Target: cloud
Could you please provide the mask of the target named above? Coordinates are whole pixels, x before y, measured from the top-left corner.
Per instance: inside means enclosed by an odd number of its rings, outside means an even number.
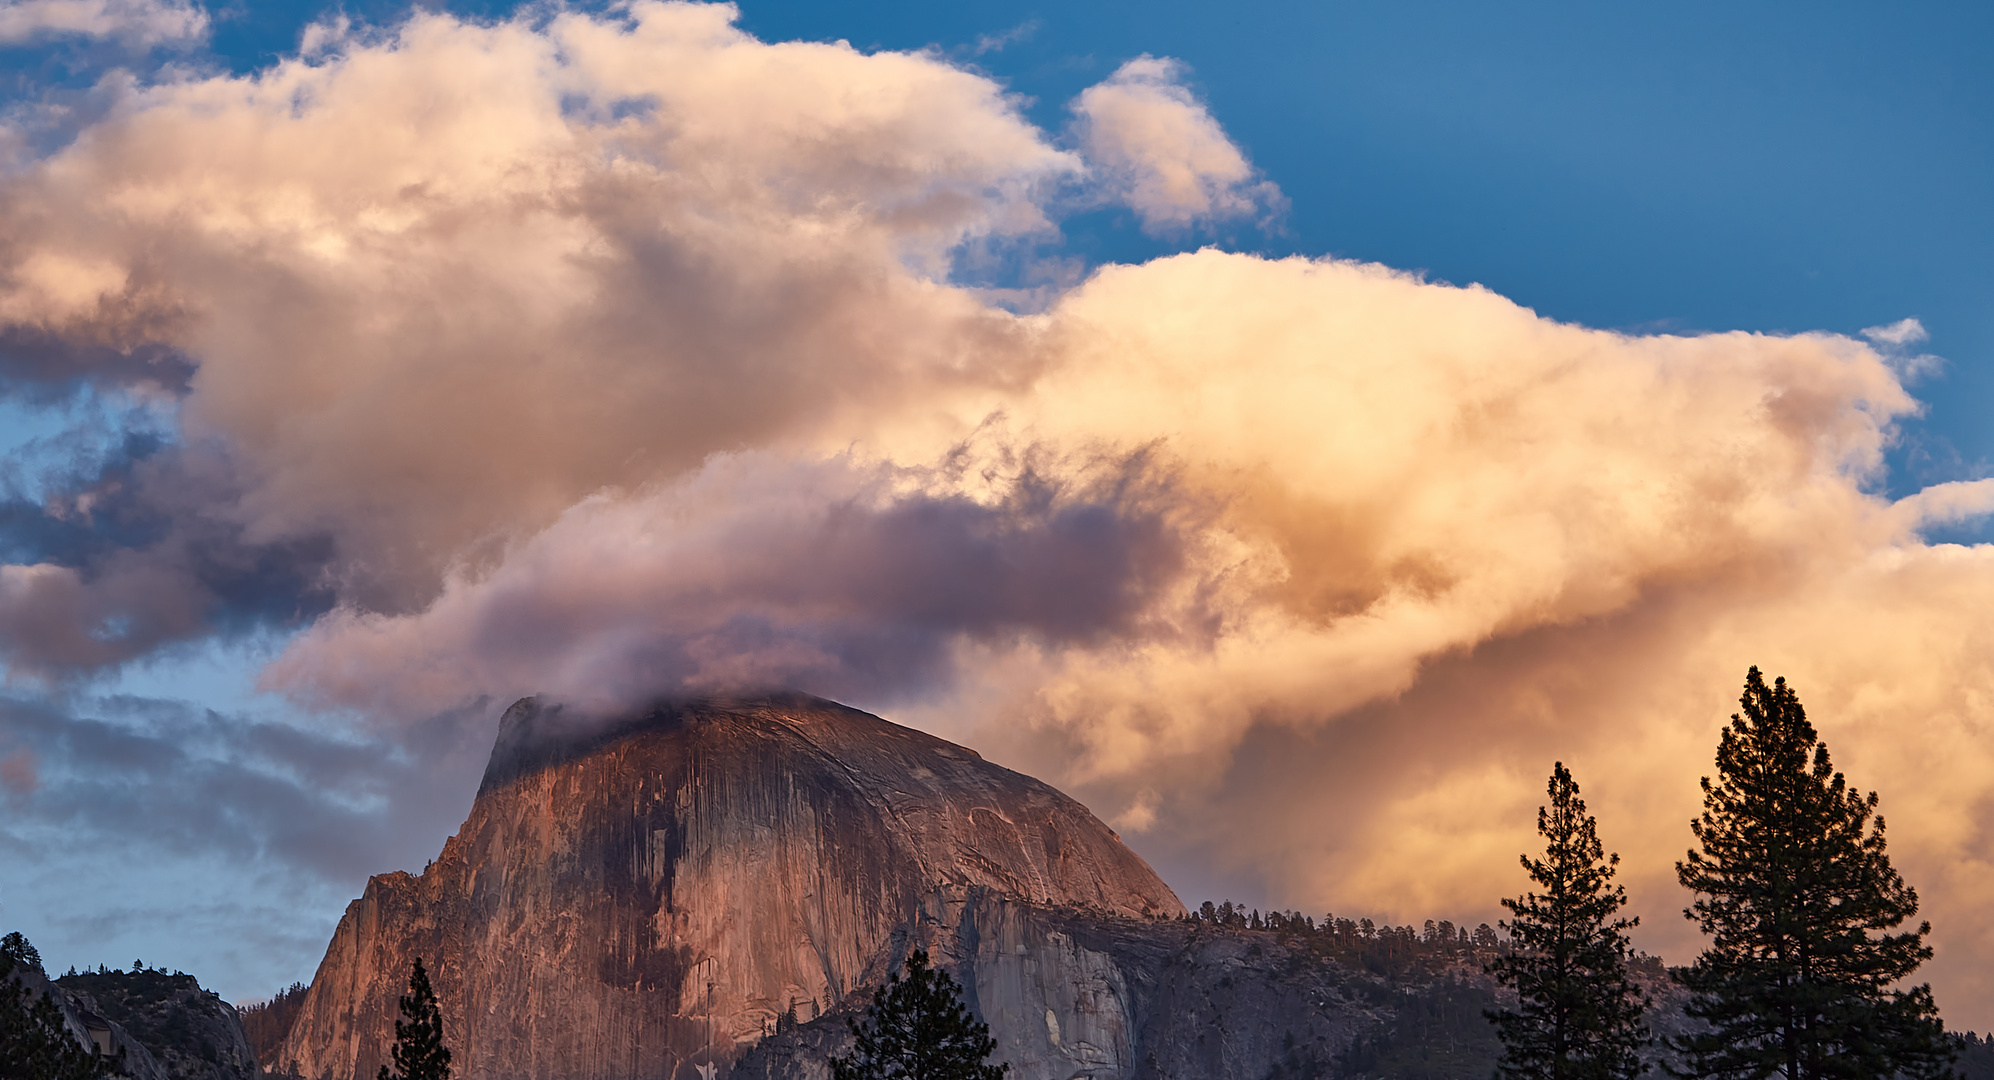
[[[1905,318],[1894,323],[1866,328],[1861,331],[1862,336],[1881,345],[1899,347],[1921,344],[1929,339],[1929,334],[1917,318]]]
[[[201,639],[308,619],[331,606],[329,590],[318,577],[330,554],[323,536],[248,544],[237,527],[214,513],[241,492],[231,460],[167,443],[158,432],[129,427],[110,445],[94,446],[76,430],[63,439],[37,441],[17,451],[0,483],[0,648],[9,681],[56,684]],[[39,477],[22,467],[29,458],[44,458]]]
[[[425,13],[376,36],[327,29],[312,54],[254,74],[141,85],[64,149],[8,177],[0,204],[0,371],[17,394],[91,392],[158,403],[159,437],[109,448],[0,503],[0,643],[10,675],[59,687],[231,631],[295,629],[266,683],[331,716],[363,710],[368,733],[264,753],[284,732],[166,712],[141,739],[92,715],[20,720],[39,767],[34,812],[106,835],[181,819],[216,852],[295,850],[355,874],[380,834],[360,826],[346,848],[319,834],[345,805],[374,806],[437,715],[468,746],[483,696],[542,690],[605,703],[705,687],[791,682],[919,723],[1078,790],[1172,872],[1243,881],[1268,902],[1403,917],[1495,917],[1552,759],[1571,763],[1625,865],[1651,944],[1686,955],[1670,869],[1746,665],[1791,677],[1854,782],[1882,791],[1896,853],[1939,926],[1941,1000],[1971,1026],[1994,936],[1989,917],[1994,576],[1989,548],[1928,543],[1920,531],[1989,510],[1984,481],[1883,498],[1884,452],[1920,406],[1904,387],[1915,333],[1630,335],[1558,323],[1480,287],[1455,288],[1371,264],[1202,252],[1088,273],[1021,315],[958,281],[958,264],[1051,240],[1076,183],[1124,200],[1160,234],[1268,212],[1275,196],[1163,59],[1139,58],[1076,100],[1078,155],[1026,121],[996,82],[935,57],[752,39],[727,8],[639,3],[614,16],[562,12],[486,25]],[[179,771],[296,809],[295,834],[181,804]],[[455,824],[467,790],[440,783],[434,805],[386,801],[405,835],[434,838]],[[60,763],[87,757],[130,788],[95,789]]]
[[[1000,52],[1009,46],[1029,39],[1036,35],[1043,27],[1042,21],[1036,18],[1030,18],[1002,32],[979,35],[970,51],[971,55],[980,56],[994,52]]]
[[[0,757],[0,789],[4,789],[11,803],[16,805],[41,787],[36,757],[30,749],[22,748]]]
[[[1669,583],[1751,573],[1794,559],[1845,557],[1904,539],[1901,524],[1859,485],[1879,467],[1890,421],[1913,406],[1884,363],[1846,338],[1746,335],[1638,338],[1556,324],[1485,290],[1434,285],[1374,266],[1203,253],[1103,271],[1051,313],[1049,337],[1063,353],[1014,412],[1042,439],[1132,445],[1156,440],[1156,454],[1178,461],[1177,489],[1227,501],[1203,547],[1214,554],[1203,602],[1225,608],[1224,630],[1209,647],[1118,655],[1106,665],[1072,652],[1067,714],[1084,719],[1101,760],[1131,767],[1182,739],[1193,750],[1215,731],[1280,715],[1323,716],[1404,690],[1427,659],[1536,627],[1572,624],[1622,610]]]
[[[150,962],[191,971],[236,1001],[308,974],[343,904],[368,874],[392,867],[419,868],[434,847],[427,836],[410,842],[404,822],[424,818],[462,819],[488,749],[488,717],[477,709],[427,718],[394,741],[320,722],[319,729],[202,709],[181,702],[117,695],[60,702],[36,695],[0,694],[1,849],[7,850],[10,870],[0,902],[8,924],[34,939],[53,968],[144,955]],[[116,900],[79,903],[81,894]]]
[[[1859,333],[1879,348],[1906,380],[1914,380],[1943,370],[1944,360],[1936,355],[1912,352],[1913,348],[1929,340],[1929,334],[1917,318],[1905,318],[1894,323],[1862,329]]]
[[[1930,525],[1955,524],[1994,513],[1994,480],[1985,479],[1972,481],[1955,481],[1932,485],[1897,502],[1893,509],[1903,516],[1908,527],[1915,529]]]
[[[1165,486],[1146,476],[1141,455],[1071,473],[1047,461],[974,462],[1010,475],[972,475],[962,456],[941,471],[864,465],[845,458],[802,462],[759,455],[717,457],[688,479],[629,498],[591,497],[503,556],[488,574],[454,573],[440,597],[420,614],[396,617],[345,607],[312,626],[269,671],[269,682],[321,705],[383,711],[448,707],[483,693],[509,698],[542,692],[595,709],[625,708],[658,693],[796,687],[849,700],[904,696],[954,683],[954,644],[1029,639],[1041,647],[1126,639],[1153,593],[1180,573],[1186,513]]]
[[[1100,172],[1115,195],[1135,210],[1146,232],[1172,234],[1219,220],[1278,212],[1285,204],[1277,188],[1259,175],[1201,102],[1181,82],[1186,69],[1177,61],[1145,55],[1122,65],[1108,80],[1084,91],[1072,104],[1084,157]]]
[[[961,244],[1046,230],[1034,193],[1079,168],[1023,121],[996,84],[924,56],[859,53],[843,45],[765,45],[731,28],[732,9],[647,4],[619,22],[563,14],[544,26],[417,16],[390,37],[313,66],[293,60],[253,77],[201,79],[140,90],[120,113],[12,185],[0,224],[14,250],[0,298],[8,332],[38,344],[7,359],[17,380],[124,379],[135,393],[179,393],[180,437],[191,454],[218,447],[235,486],[190,515],[205,529],[233,529],[245,549],[328,542],[330,565],[303,565],[370,610],[405,610],[433,599],[446,571],[473,545],[544,527],[593,490],[635,488],[741,445],[818,446],[881,409],[1017,379],[1017,320],[933,279]],[[54,569],[17,569],[16,615],[72,599],[62,663],[91,663],[88,574],[56,557]],[[147,352],[196,359],[198,377],[173,364],[132,363]]]
[[[206,13],[196,5],[165,0],[11,0],[0,6],[0,44],[21,44],[55,37],[72,36],[115,39],[137,49],[191,41],[205,37],[210,22]]]

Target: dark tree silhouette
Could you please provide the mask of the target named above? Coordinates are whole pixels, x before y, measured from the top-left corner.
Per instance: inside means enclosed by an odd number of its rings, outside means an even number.
[[[97,1080],[110,1075],[122,1060],[122,1054],[112,1057],[99,1054],[94,1046],[86,1047],[71,1034],[48,990],[38,994],[28,988],[26,977],[30,974],[46,979],[37,950],[19,933],[13,932],[0,939],[0,1080]]]
[[[450,1052],[443,1044],[443,1026],[436,998],[420,957],[415,957],[409,981],[409,993],[398,1000],[401,1018],[395,1022],[396,1040],[392,1050],[393,1072],[385,1065],[380,1067],[377,1080],[451,1080]]]
[[[1721,739],[1716,758],[1718,782],[1703,778],[1705,812],[1690,826],[1701,846],[1676,866],[1681,883],[1698,895],[1686,914],[1712,941],[1679,980],[1694,994],[1688,1012],[1709,1030],[1671,1040],[1688,1064],[1683,1076],[1812,1080],[1941,1076],[1952,1058],[1954,1042],[1946,1038],[1928,986],[1891,989],[1933,954],[1924,940],[1929,923],[1908,932],[1890,932],[1917,913],[1917,896],[1890,865],[1876,796],[1852,790],[1830,761],[1793,690],[1780,678],[1769,688],[1755,666],[1747,674],[1741,705]]]
[[[915,950],[906,963],[906,979],[891,975],[888,984],[877,991],[862,1023],[847,1021],[857,1041],[850,1055],[831,1059],[834,1080],[1001,1080],[1010,1066],[984,1063],[996,1046],[986,1024],[974,1018],[960,1000],[960,985],[947,973],[931,967],[925,950]]]
[[[1505,1047],[1496,1072],[1504,1080],[1627,1080],[1645,1070],[1638,1052],[1651,1040],[1642,1018],[1648,1002],[1629,976],[1629,945],[1625,932],[1639,921],[1615,917],[1626,901],[1623,888],[1611,883],[1620,857],[1606,854],[1571,772],[1557,762],[1548,783],[1549,805],[1539,808],[1538,830],[1547,842],[1544,859],[1520,858],[1525,871],[1542,891],[1500,901],[1514,917],[1501,923],[1515,950],[1488,963],[1489,972],[1518,995],[1517,1007],[1488,1013]]]

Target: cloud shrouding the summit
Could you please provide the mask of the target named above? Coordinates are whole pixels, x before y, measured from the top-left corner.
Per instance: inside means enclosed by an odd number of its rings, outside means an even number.
[[[139,89],[62,151],[10,181],[0,220],[0,379],[29,388],[88,382],[171,403],[176,439],[105,463],[44,503],[6,503],[45,540],[0,569],[0,639],[10,674],[59,684],[234,627],[303,626],[265,681],[315,706],[363,709],[385,729],[489,695],[543,692],[605,704],[662,692],[779,682],[847,698],[979,743],[1141,826],[1161,856],[1244,867],[1280,902],[1396,915],[1495,913],[1553,758],[1573,763],[1661,943],[1680,953],[1669,877],[1719,726],[1747,663],[1792,677],[1855,782],[1883,789],[1897,851],[1941,928],[1941,994],[1969,1001],[1994,932],[1973,898],[1987,894],[1994,569],[1986,549],[1927,545],[1918,529],[1994,506],[1987,484],[1946,485],[1893,504],[1873,493],[1895,423],[1915,412],[1898,357],[1834,334],[1635,336],[1554,323],[1500,296],[1363,264],[1203,252],[1098,271],[1030,316],[1003,310],[950,278],[955,259],[1050,242],[1077,185],[1165,233],[1266,209],[1276,198],[1166,60],[1139,59],[1077,99],[1077,151],[1028,124],[996,83],[930,56],[753,40],[719,7],[636,4],[623,16],[475,25],[423,14],[383,39],[322,27],[311,62]]]

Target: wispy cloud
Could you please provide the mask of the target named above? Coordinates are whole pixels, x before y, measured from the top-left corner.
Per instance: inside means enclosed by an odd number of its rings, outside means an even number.
[[[1001,32],[979,35],[971,49],[972,55],[980,56],[995,52],[999,52],[1011,45],[1032,39],[1044,25],[1038,18],[1031,18]]]
[[[0,4],[0,43],[18,44],[68,36],[117,40],[129,46],[141,48],[194,41],[206,36],[210,19],[199,6],[173,0],[10,0]]]
[[[1866,328],[1861,331],[1861,335],[1876,345],[1907,380],[1915,380],[1943,370],[1944,360],[1935,355],[1915,351],[1915,347],[1929,340],[1929,334],[1918,318],[1905,318],[1894,323]]]

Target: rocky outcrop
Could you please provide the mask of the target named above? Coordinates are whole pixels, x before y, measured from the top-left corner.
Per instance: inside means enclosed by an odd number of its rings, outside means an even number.
[[[998,1045],[991,1059],[1011,1064],[1013,1077],[1046,1080],[1145,1080],[1338,1076],[1341,1057],[1356,1036],[1391,1014],[1361,993],[1371,986],[1340,965],[1283,942],[1274,934],[1215,931],[1182,923],[1135,920],[1023,903],[979,890],[957,901],[935,896],[908,930],[905,948],[923,947],[963,983],[967,1000],[988,1024]],[[829,1056],[847,1051],[852,1042],[843,1012],[777,1032],[753,1048],[736,1065],[729,1080],[830,1080]]]
[[[955,950],[978,957],[976,1007],[1017,1053],[1121,1076],[1141,1054],[1143,1012],[1128,1005],[1166,984],[1144,964],[1119,960],[1049,912],[1160,932],[1164,950],[1182,905],[1155,874],[1082,806],[1045,784],[983,761],[973,751],[817,698],[793,697],[668,705],[607,725],[529,698],[508,711],[471,816],[423,875],[379,875],[343,917],[274,1067],[325,1080],[370,1080],[391,1043],[395,1008],[413,958],[421,955],[433,975],[458,1076],[602,1080],[723,1075],[790,1012],[804,1022],[865,997],[924,934],[949,925]]]
[[[151,1052],[121,1024],[103,1015],[86,995],[79,995],[49,981],[37,963],[33,966],[16,966],[4,977],[24,985],[31,1001],[46,997],[55,1005],[71,1038],[86,1049],[94,1049],[118,1062],[113,1076],[132,1080],[168,1080],[165,1070]]]
[[[212,991],[203,990],[194,976],[147,969],[128,972],[89,972],[65,975],[55,985],[81,1009],[111,1021],[148,1050],[163,1080],[249,1080],[258,1070],[237,1012]]]

